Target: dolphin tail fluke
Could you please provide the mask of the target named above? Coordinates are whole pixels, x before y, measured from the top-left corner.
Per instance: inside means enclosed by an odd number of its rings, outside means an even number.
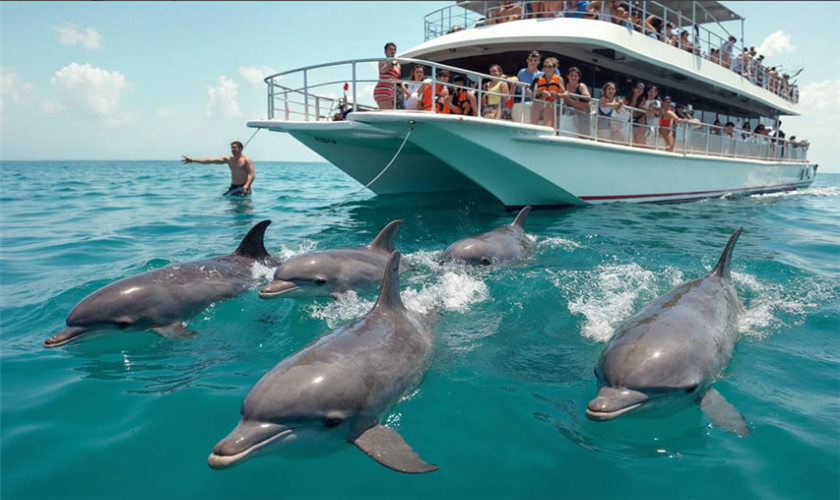
[[[267,227],[271,224],[272,220],[263,220],[254,226],[243,239],[234,254],[242,256],[249,257],[259,260],[266,259],[269,255],[264,245],[264,235]]]
[[[699,404],[702,411],[711,419],[714,424],[727,431],[742,437],[748,436],[751,432],[743,416],[715,389],[711,388],[704,396]]]
[[[511,226],[517,227],[525,231],[525,226],[526,220],[531,210],[531,206],[525,206],[518,214],[513,222]]]
[[[357,447],[382,465],[396,471],[405,473],[416,474],[437,471],[438,467],[423,461],[417,454],[405,441],[401,435],[392,429],[381,425],[377,425],[366,431],[353,442]]]
[[[400,252],[393,250],[387,262],[379,296],[373,309],[380,307],[397,308],[405,308],[401,298],[399,284]]]
[[[395,234],[402,223],[402,220],[395,220],[386,225],[368,246],[371,248],[379,249],[390,253],[395,250],[394,241]]]
[[[743,225],[742,227],[737,228],[730,238],[713,272],[715,274],[728,279],[730,276],[730,267],[732,254],[735,244],[743,230]]]

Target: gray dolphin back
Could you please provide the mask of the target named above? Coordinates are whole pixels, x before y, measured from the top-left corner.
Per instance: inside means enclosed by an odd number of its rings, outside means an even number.
[[[520,228],[523,231],[525,231],[525,226],[526,220],[531,210],[532,206],[526,206],[520,211],[511,225],[511,226]]]
[[[730,268],[733,249],[739,237],[743,230],[743,226],[737,228],[730,238],[715,268],[712,273],[720,276],[726,279],[730,279]]]
[[[382,250],[389,253],[389,254],[395,250],[394,242],[394,238],[397,231],[402,224],[402,220],[395,220],[386,225],[368,246],[369,248]]]
[[[234,253],[236,255],[252,258],[256,260],[263,260],[270,257],[264,245],[264,237],[266,229],[271,223],[271,220],[263,220],[255,225],[246,235],[240,243]]]

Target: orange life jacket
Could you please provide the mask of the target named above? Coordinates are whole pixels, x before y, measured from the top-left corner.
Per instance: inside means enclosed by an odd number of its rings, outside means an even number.
[[[559,92],[561,89],[559,76],[555,74],[551,77],[550,81],[546,82],[545,76],[539,77],[536,84],[536,89],[541,89],[547,91],[552,91]],[[543,96],[538,99],[540,99],[549,102],[553,102],[553,98],[549,96]]]

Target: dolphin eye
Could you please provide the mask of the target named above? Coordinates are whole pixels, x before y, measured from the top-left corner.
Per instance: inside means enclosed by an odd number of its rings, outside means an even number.
[[[124,329],[129,327],[131,324],[129,321],[124,320],[116,322],[116,326],[120,329]]]
[[[698,385],[695,385],[691,386],[686,389],[686,393],[692,394],[691,393],[695,392],[698,387]]]
[[[336,427],[342,423],[342,420],[338,418],[327,418],[324,423],[325,427],[329,428],[333,428]]]
[[[489,266],[491,264],[491,260],[490,259],[486,257],[482,257],[479,261],[480,264],[485,266]]]
[[[314,280],[314,283],[318,286],[322,286],[326,284],[327,282],[327,280],[323,278],[318,278]]]

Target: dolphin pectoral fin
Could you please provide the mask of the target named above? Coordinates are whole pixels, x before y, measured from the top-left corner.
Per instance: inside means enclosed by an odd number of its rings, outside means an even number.
[[[401,435],[392,429],[381,425],[377,425],[366,431],[353,442],[357,447],[382,465],[396,471],[406,473],[424,473],[438,470],[437,466],[424,462],[410,446],[406,443]]]
[[[727,431],[734,433],[741,437],[748,436],[751,432],[743,416],[715,389],[711,387],[699,403],[701,409],[712,421],[716,425]]]
[[[197,332],[186,328],[179,322],[169,325],[152,329],[165,338],[174,339],[192,336],[197,334]]]

